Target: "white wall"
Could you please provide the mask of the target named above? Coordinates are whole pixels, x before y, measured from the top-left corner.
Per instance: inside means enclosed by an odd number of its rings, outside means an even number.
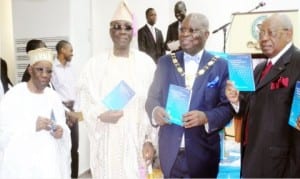
[[[72,61],[79,75],[79,73],[83,64],[89,59],[91,52],[91,46],[90,23],[90,0],[71,0],[70,3],[71,8],[70,9],[70,41],[72,44],[74,52],[74,56]],[[89,169],[89,142],[86,127],[83,121],[79,123],[79,173],[83,173]]]
[[[296,0],[290,0],[287,2],[279,0],[267,0],[263,1],[259,0],[251,0],[247,1],[243,0],[183,0],[186,4],[188,13],[193,12],[199,12],[205,14],[208,18],[210,22],[210,32],[231,21],[232,15],[234,13],[241,12],[247,12],[253,9],[261,2],[265,2],[265,6],[261,7],[255,11],[283,10],[290,9],[299,9],[300,3]],[[109,23],[119,1],[118,0],[110,1],[105,4],[103,0],[92,0],[93,7],[92,22],[92,52],[95,53],[100,50],[106,49],[112,46],[108,31]],[[165,39],[166,35],[167,27],[171,22],[175,21],[174,12],[174,6],[177,0],[127,0],[128,4],[134,12],[137,22],[138,27],[144,26],[145,22],[145,10],[149,7],[155,8],[157,12],[157,27],[162,30]],[[211,33],[206,45],[206,48],[210,50],[221,51],[223,50],[223,32],[222,30],[214,34]],[[136,38],[135,38],[132,45],[133,47],[137,48]]]
[[[69,36],[70,22],[70,4],[69,0],[13,0],[12,3],[13,7],[14,31],[14,35],[15,39],[20,38],[35,37],[37,38],[42,37],[65,36]]]
[[[0,0],[0,57],[1,57],[6,60],[8,67],[9,77],[12,81],[14,84],[15,70],[14,71],[15,64],[14,48],[13,35],[12,14],[12,9],[11,7],[12,5],[10,0]]]

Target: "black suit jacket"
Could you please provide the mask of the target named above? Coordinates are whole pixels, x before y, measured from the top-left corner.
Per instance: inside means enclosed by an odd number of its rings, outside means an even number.
[[[300,177],[300,132],[288,125],[288,122],[293,95],[295,87],[296,81],[300,80],[300,51],[293,46],[285,52],[273,66],[267,75],[259,82],[259,79],[266,63],[259,64],[256,68],[254,72],[256,84],[256,88],[255,92],[244,94],[241,97],[240,109],[244,115],[243,119],[248,121],[243,121],[242,134],[242,144],[245,140],[245,136],[247,130],[247,144],[246,146],[242,145],[242,176],[244,178],[260,178],[264,177],[273,178],[283,178]],[[288,79],[288,86],[278,85],[279,88],[271,89],[271,84],[278,84],[282,78]]]
[[[165,54],[164,45],[164,41],[162,33],[159,29],[155,28],[156,38],[156,42],[150,30],[146,24],[145,26],[144,26],[138,30],[138,44],[139,50],[143,51],[153,58],[152,59],[155,61],[156,64],[159,58]]]
[[[1,58],[0,61],[1,59],[1,81],[4,89],[4,93],[8,91],[9,87],[9,83],[12,87],[12,84],[9,78],[8,79],[7,69],[7,65],[6,61]]]
[[[169,50],[168,46],[167,48],[167,43],[172,42],[170,41],[175,41],[179,39],[178,35],[179,33],[178,29],[179,27],[179,23],[180,22],[176,21],[174,22],[168,26],[167,35],[165,45],[165,49]],[[180,50],[179,48],[177,51]]]

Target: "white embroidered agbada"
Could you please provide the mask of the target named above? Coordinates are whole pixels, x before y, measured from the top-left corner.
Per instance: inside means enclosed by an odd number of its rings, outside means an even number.
[[[117,57],[111,52],[104,53],[89,60],[82,73],[80,79],[80,92],[81,109],[88,128],[88,132],[90,141],[90,162],[92,174],[94,178],[118,178],[131,179],[140,178],[139,168],[142,161],[142,146],[147,134],[153,141],[156,135],[151,126],[145,110],[145,101],[147,96],[149,85],[151,84],[156,66],[151,58],[145,54],[136,50],[131,50],[129,58]],[[132,100],[123,108],[124,116],[115,124],[102,122],[97,116],[102,113],[108,110],[100,101],[123,79],[136,93]]]
[[[3,158],[0,163],[0,178],[6,179],[11,178],[15,179],[20,178],[36,179],[51,178],[70,178],[70,137],[69,128],[66,126],[64,110],[60,99],[56,92],[46,86],[44,93],[38,94],[30,92],[26,82],[18,84],[6,93],[0,104],[0,151],[3,152]],[[43,130],[36,132],[36,123],[38,116],[48,117],[50,120],[51,110],[53,110],[56,122],[58,124],[63,128],[63,135],[61,139],[55,139],[48,131]]]

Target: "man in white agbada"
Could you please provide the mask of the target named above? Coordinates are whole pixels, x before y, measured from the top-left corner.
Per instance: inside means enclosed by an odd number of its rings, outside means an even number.
[[[47,86],[51,78],[53,54],[50,49],[40,48],[29,52],[30,65],[29,70],[31,77],[30,81],[17,84],[5,94],[0,104],[0,151],[4,154],[0,166],[0,178],[10,178],[14,179],[21,178],[35,179],[52,178],[70,178],[70,136],[69,129],[66,124],[64,109],[61,101],[57,93]]]
[[[113,42],[113,49],[108,52],[102,53],[90,59],[82,73],[80,79],[80,93],[81,110],[88,127],[88,131],[90,142],[90,161],[92,176],[95,178],[126,178],[130,179],[141,178],[140,169],[146,160],[152,160],[154,149],[146,138],[154,140],[155,136],[152,132],[152,128],[144,108],[148,90],[150,84],[154,75],[155,65],[152,59],[147,55],[136,50],[130,49],[130,44],[133,34],[132,22],[133,22],[132,16],[125,2],[121,2],[110,24],[110,35]],[[103,98],[123,79],[135,92],[135,95],[122,110],[109,110],[102,102]],[[149,154],[144,152],[149,150]]]

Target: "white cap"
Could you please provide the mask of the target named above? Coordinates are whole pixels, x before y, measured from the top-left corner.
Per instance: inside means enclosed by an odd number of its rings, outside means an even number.
[[[116,10],[113,17],[112,17],[111,21],[113,21],[122,20],[127,21],[131,23],[133,22],[133,15],[130,10],[126,2],[124,1],[126,0],[122,0],[119,4],[119,5]]]
[[[54,58],[54,54],[50,49],[44,48],[37,48],[39,49],[32,50],[28,52],[29,59],[30,61],[30,65],[32,65],[40,61],[47,61],[51,63],[52,65]]]

